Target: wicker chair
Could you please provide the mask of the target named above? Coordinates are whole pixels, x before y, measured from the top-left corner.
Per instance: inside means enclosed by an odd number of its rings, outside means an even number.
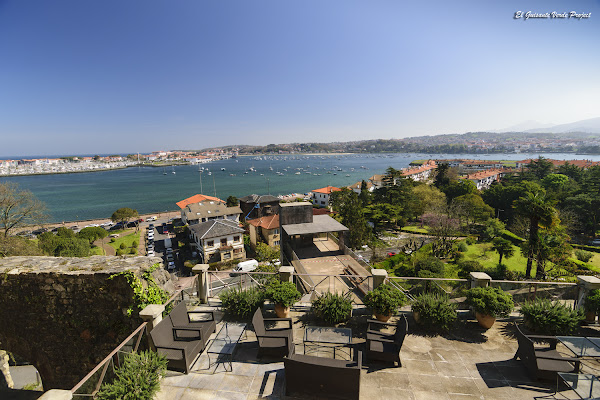
[[[263,318],[260,307],[255,311],[252,322],[259,346],[258,357],[265,355],[280,357],[292,355],[295,351],[292,322],[291,318]],[[288,323],[290,327],[278,328],[266,328],[265,322],[278,322],[281,321]]]
[[[196,327],[174,327],[170,318],[165,318],[150,331],[150,336],[156,349],[159,354],[166,356],[168,363],[168,368],[183,371],[187,374],[193,362],[198,354],[204,349],[206,342],[203,337],[202,330]]]
[[[185,302],[181,302],[170,312],[169,317],[172,322],[173,326],[177,328],[181,327],[186,328],[199,328],[202,332],[202,336],[205,346],[211,334],[216,332],[216,324],[213,311],[188,311]],[[192,321],[189,316],[195,314],[209,316],[205,319]]]
[[[405,337],[408,331],[408,321],[403,313],[397,324],[393,324],[381,322],[374,320],[368,320],[368,324],[366,344],[366,355],[368,360],[376,360],[392,362],[397,362],[399,367],[401,367],[400,351]],[[392,334],[382,332],[374,328],[380,328],[383,327],[395,327],[395,332]]]
[[[520,359],[525,365],[532,377],[536,379],[542,379],[555,380],[558,372],[562,372],[569,373],[573,372],[578,373],[580,365],[580,359],[576,357],[565,357],[556,351],[556,347],[558,339],[554,336],[529,335],[525,335],[515,323],[518,346],[514,359]],[[548,342],[549,346],[541,348],[534,347],[534,340]]]
[[[357,351],[357,361],[350,361],[318,357],[299,354],[294,354],[284,359],[285,383],[285,396],[298,395],[306,395],[312,398],[319,398],[353,400],[358,400],[360,392],[361,352]]]

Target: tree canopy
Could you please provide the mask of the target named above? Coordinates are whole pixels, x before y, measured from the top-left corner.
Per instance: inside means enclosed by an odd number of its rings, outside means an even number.
[[[118,209],[112,214],[111,219],[114,222],[119,222],[126,223],[130,220],[139,216],[137,210],[125,207],[124,208],[120,208]]]
[[[30,191],[24,190],[20,190],[18,184],[10,182],[5,183],[0,183],[0,227],[4,232],[4,237],[8,237],[11,232],[16,229],[27,225],[42,224],[48,217],[46,210],[45,204],[37,199]]]

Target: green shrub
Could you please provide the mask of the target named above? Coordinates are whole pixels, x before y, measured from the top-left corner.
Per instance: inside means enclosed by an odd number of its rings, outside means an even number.
[[[138,241],[135,240],[132,242],[132,246],[130,247],[138,247],[139,244]]]
[[[114,243],[116,241],[115,238],[111,238],[109,242],[112,243]]]
[[[139,252],[138,251],[137,247],[133,247],[129,250],[129,254],[135,255]]]
[[[322,295],[317,296],[317,298],[312,301],[312,309],[316,316],[330,324],[337,324],[348,320],[351,315],[352,307],[351,293],[349,292],[343,294],[331,293],[329,292]]]
[[[448,296],[443,294],[429,293],[423,293],[415,297],[411,307],[413,313],[418,313],[419,317],[419,323],[427,329],[438,331],[447,331],[452,328],[457,318],[456,311],[456,305],[449,302]]]
[[[468,250],[468,245],[463,241],[462,241],[458,243],[457,247],[458,251],[463,252],[467,252]]]
[[[122,249],[117,249],[116,251],[116,255],[119,256],[125,255],[124,254],[124,250]]]
[[[584,318],[583,311],[574,309],[559,302],[552,302],[548,299],[538,298],[532,301],[527,301],[522,304],[521,313],[524,317],[524,323],[532,331],[546,335],[569,335],[576,332],[580,323]]]
[[[364,298],[364,304],[373,309],[375,313],[383,315],[392,315],[396,313],[399,307],[400,307],[404,304],[406,299],[404,294],[399,290],[389,285],[384,284],[379,286],[374,290],[367,293]]]
[[[586,310],[586,311],[591,312],[597,312],[596,313],[600,311],[600,290],[598,289],[592,289],[587,295],[584,302],[584,306]]]
[[[95,398],[99,400],[152,400],[160,388],[160,379],[164,377],[167,366],[167,358],[152,351],[145,352],[127,354],[122,365],[115,372],[116,377],[112,383],[104,383]]]
[[[480,313],[489,315],[493,317],[508,317],[514,306],[512,295],[496,287],[478,287],[467,290],[466,295],[468,304],[472,306],[475,311]]]
[[[301,293],[297,289],[294,283],[290,282],[282,282],[278,280],[274,280],[269,285],[266,290],[266,297],[270,300],[276,304],[279,304],[285,307],[290,307],[297,301],[301,298]]]
[[[585,263],[589,262],[594,255],[593,253],[585,250],[577,249],[574,253],[578,260],[579,260]]]
[[[465,241],[467,245],[472,245],[476,243],[476,239],[473,237],[470,236],[466,238]]]
[[[467,260],[465,261],[461,261],[457,264],[460,270],[459,270],[458,274],[459,278],[465,279],[469,278],[471,272],[482,271],[483,271],[483,267],[482,264],[476,261],[471,260]]]
[[[433,276],[439,276],[443,275],[444,269],[444,264],[439,258],[435,257],[428,257],[417,260],[415,263],[414,270],[415,268],[415,273],[420,277],[419,272],[425,270],[431,272]]]
[[[126,247],[125,243],[121,243],[119,247],[119,248],[123,250],[126,249],[127,245]]]
[[[224,291],[219,294],[219,297],[222,302],[222,306],[226,313],[242,319],[247,319],[260,307],[264,304],[265,299],[265,295],[264,291],[257,288],[245,289],[247,290],[231,289]]]

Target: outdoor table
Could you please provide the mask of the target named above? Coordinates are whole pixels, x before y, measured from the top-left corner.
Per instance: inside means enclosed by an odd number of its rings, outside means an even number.
[[[565,383],[573,391],[582,399],[587,400],[600,399],[600,382],[597,376],[590,374],[561,373],[560,373],[558,375]]]
[[[230,372],[232,371],[232,360],[234,351],[242,336],[246,331],[247,324],[241,323],[225,322],[214,339],[212,341],[206,352],[209,359],[209,369],[211,365],[210,354],[217,354],[217,363],[220,356],[229,356]]]
[[[557,338],[560,342],[578,357],[590,357],[595,358],[600,357],[600,338],[594,338],[571,336],[557,336]]]
[[[321,349],[322,347],[333,348],[333,357],[335,360],[336,354],[336,349],[348,348],[348,352],[344,353],[348,355],[349,359],[352,359],[352,330],[348,328],[318,327],[312,327],[308,326],[305,330],[303,342],[304,346],[304,353],[307,354],[307,344],[309,347],[309,352],[311,346],[317,349]]]

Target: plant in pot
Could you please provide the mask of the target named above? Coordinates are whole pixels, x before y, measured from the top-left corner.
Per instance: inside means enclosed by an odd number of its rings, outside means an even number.
[[[429,330],[436,331],[449,331],[454,325],[457,318],[456,309],[457,305],[454,303],[450,303],[448,296],[444,294],[436,293],[429,293],[425,292],[416,296],[411,305],[413,316],[418,324]]]
[[[301,294],[297,289],[294,283],[290,282],[273,281],[268,287],[266,293],[267,298],[275,304],[275,312],[279,318],[289,318],[289,308],[297,301],[301,298]]]
[[[523,302],[520,311],[524,318],[524,323],[526,327],[534,333],[547,335],[562,336],[573,335],[578,331],[580,323],[585,319],[583,310],[576,309],[560,301],[552,301],[548,299],[541,298],[537,298],[533,300]]]
[[[479,323],[483,328],[488,329],[493,325],[497,317],[508,317],[514,306],[512,295],[496,287],[478,287],[467,290],[466,295],[468,304],[474,309],[476,318]]]
[[[352,304],[351,293],[347,292],[343,294],[333,293],[328,292],[317,296],[317,298],[312,301],[312,307],[313,311],[317,317],[330,324],[337,324],[349,320],[352,313]]]
[[[586,322],[592,323],[596,320],[596,315],[600,309],[600,289],[592,289],[587,295],[584,302],[584,306],[586,313]]]
[[[403,293],[399,290],[389,285],[384,284],[369,292],[365,295],[364,304],[372,308],[376,319],[382,322],[386,322],[390,319],[392,315],[396,313],[398,308],[404,304],[406,299]]]

